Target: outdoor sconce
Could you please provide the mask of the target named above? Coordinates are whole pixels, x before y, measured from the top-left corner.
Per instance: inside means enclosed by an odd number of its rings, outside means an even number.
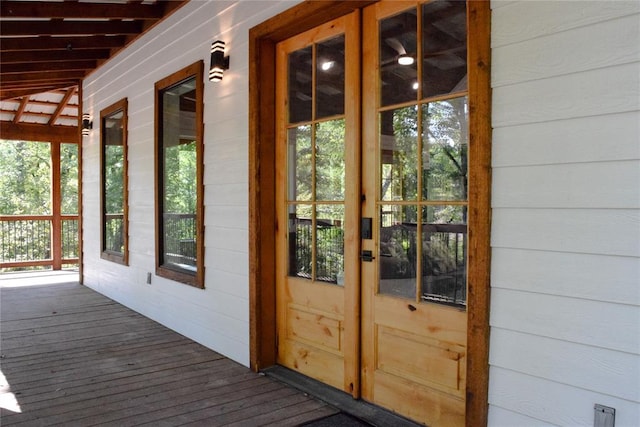
[[[87,136],[89,135],[92,128],[93,123],[90,119],[90,115],[85,113],[82,117],[82,134],[83,136]]]
[[[209,80],[213,82],[218,82],[222,80],[223,76],[225,70],[229,69],[229,56],[224,56],[225,42],[219,40],[212,43],[211,48],[210,68],[209,75]]]

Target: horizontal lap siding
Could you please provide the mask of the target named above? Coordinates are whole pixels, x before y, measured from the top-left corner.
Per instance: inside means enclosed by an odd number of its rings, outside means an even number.
[[[492,2],[493,172],[492,205],[492,279],[489,411],[489,425],[502,426],[593,425],[593,404],[598,403],[616,408],[616,426],[640,426],[640,42],[640,3],[628,1],[606,2],[537,1],[507,2]]]
[[[91,114],[96,124],[90,137],[85,137],[83,150],[84,246],[85,282],[88,286],[245,365],[249,364],[248,259],[248,33],[250,28],[293,5],[287,1],[192,1],[126,49],[86,80],[83,85],[84,111]],[[199,60],[205,63],[204,109],[205,291],[154,276],[151,285],[146,284],[147,272],[155,272],[154,187],[154,86],[155,82]],[[100,234],[99,113],[103,109],[124,97],[128,98],[129,198],[130,266],[123,266],[100,259]],[[231,66],[221,83],[208,82],[207,74],[211,42],[218,39],[226,41]]]

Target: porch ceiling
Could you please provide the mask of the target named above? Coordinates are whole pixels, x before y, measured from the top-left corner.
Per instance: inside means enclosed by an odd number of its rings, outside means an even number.
[[[67,0],[61,1],[1,0],[0,5],[0,121],[5,139],[9,124],[30,128],[41,127],[78,126],[78,86],[83,79],[138,37],[184,4],[188,0]]]

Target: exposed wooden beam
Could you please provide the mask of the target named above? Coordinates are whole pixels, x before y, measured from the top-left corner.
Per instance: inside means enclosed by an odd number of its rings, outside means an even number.
[[[45,62],[49,63],[54,62],[71,61],[94,60],[107,59],[110,55],[110,49],[85,49],[81,50],[42,50],[14,51],[2,52],[2,65],[7,64],[29,62],[34,63],[41,62]]]
[[[58,86],[59,85],[44,85],[39,87],[5,88],[0,89],[0,100],[4,101],[21,97],[45,92],[56,89],[60,87],[68,87],[69,85],[62,84]]]
[[[39,81],[50,82],[60,80],[68,81],[71,80],[79,80],[85,77],[85,73],[81,71],[57,71],[53,72],[46,72],[23,74],[16,74],[7,75],[2,77],[2,83],[4,88],[8,83],[17,82],[35,82]],[[66,85],[69,86],[74,83]]]
[[[27,2],[17,1],[2,1],[0,4],[0,16],[16,18],[94,18],[127,19],[157,20],[163,17],[163,9],[156,4],[151,4],[147,5],[138,3],[118,4],[100,4],[84,3],[80,6],[69,2],[63,3],[57,3],[38,1]]]
[[[96,21],[92,22],[82,21],[18,21],[3,21],[0,27],[0,35],[5,36],[18,36],[38,34],[43,35],[79,35],[134,34],[139,34],[142,30],[142,26],[140,22],[136,21]]]
[[[3,80],[0,90],[33,89],[42,88],[49,92],[53,90],[64,89],[66,92],[66,88],[78,85],[81,79],[71,79],[67,80],[63,79],[57,79],[59,80],[45,81],[38,80],[34,81],[27,80],[8,83]]]
[[[50,107],[55,107],[59,104],[56,102],[39,100],[33,99],[29,99],[29,105],[38,105]],[[10,103],[14,103],[21,104],[21,98],[17,99],[11,99],[4,102]],[[76,108],[79,106],[76,104],[68,104],[65,108]],[[66,93],[66,89],[59,92],[65,94]],[[52,89],[51,93],[58,92],[58,91]],[[75,91],[76,89],[74,86],[73,88]]]
[[[14,64],[5,64],[0,70],[0,75],[31,73],[58,71],[70,71],[93,70],[97,65],[97,61],[69,61],[65,62],[42,62]]]
[[[45,112],[38,112],[24,111],[21,116],[21,118],[32,117],[46,117],[47,119],[52,115]],[[72,115],[62,114],[57,118],[61,119],[76,120],[77,116],[76,114]],[[15,114],[17,110],[0,109],[0,113],[5,114]],[[77,106],[67,106],[67,108],[74,108]],[[28,105],[33,105],[33,103],[29,101]],[[14,121],[14,123],[19,123],[17,122]],[[8,102],[7,100],[3,102]]]
[[[60,116],[62,112],[66,107],[70,99],[75,92],[76,88],[69,88],[60,102],[57,107],[55,111],[52,115],[48,123],[49,126],[53,126],[57,120]]]
[[[25,140],[30,141],[55,142],[76,142],[78,138],[78,130],[77,126],[52,126],[37,124],[15,124],[11,122],[0,122],[0,134],[3,139]]]
[[[80,36],[58,37],[27,37],[5,38],[0,39],[0,49],[3,53],[7,51],[50,50],[56,49],[61,50],[73,51],[81,49],[98,49],[102,48],[107,49],[121,47],[126,41],[125,37],[120,35],[97,35],[95,36]]]
[[[21,99],[20,104],[14,115],[13,122],[15,124],[19,122],[22,115],[29,101],[29,98],[30,97],[26,96]]]

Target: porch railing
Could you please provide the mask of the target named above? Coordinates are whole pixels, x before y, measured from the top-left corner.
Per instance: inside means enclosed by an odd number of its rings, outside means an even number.
[[[0,216],[0,269],[17,269],[48,266],[58,270],[64,265],[71,265],[78,264],[79,243],[78,238],[78,215],[61,215],[58,225],[52,215],[11,215],[9,216]]]
[[[195,268],[197,259],[196,236],[196,215],[192,214],[168,213],[163,214],[164,222],[163,226],[164,232],[164,262],[177,265],[188,270]]]

